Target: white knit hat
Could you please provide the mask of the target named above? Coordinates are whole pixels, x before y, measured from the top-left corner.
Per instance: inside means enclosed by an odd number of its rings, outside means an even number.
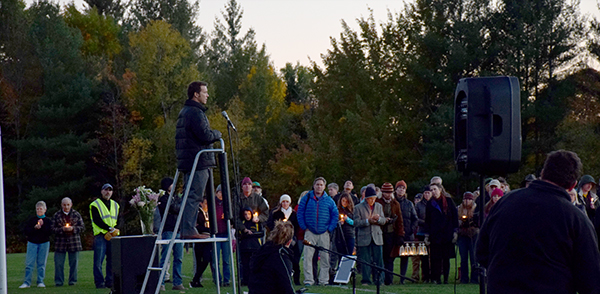
[[[291,203],[291,197],[287,194],[283,194],[280,198],[279,203],[280,203],[286,200]]]

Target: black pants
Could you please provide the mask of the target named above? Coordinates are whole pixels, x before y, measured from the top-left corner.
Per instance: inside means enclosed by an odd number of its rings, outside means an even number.
[[[384,268],[390,271],[394,272],[394,263],[395,257],[390,257],[392,251],[395,245],[395,241],[396,237],[395,233],[384,233],[383,238],[384,242],[382,250],[383,256]],[[391,285],[393,282],[393,274],[385,273],[384,281],[386,285]]]
[[[199,282],[204,272],[212,260],[213,247],[211,243],[194,243],[194,252],[196,260],[196,270],[193,277],[192,282]]]
[[[242,264],[241,270],[242,272],[241,277],[241,281],[242,285],[247,285],[249,281],[250,268],[249,266],[251,257],[254,252],[255,251],[242,251],[241,253],[240,251],[241,259],[241,266]]]
[[[434,281],[441,282],[440,278],[443,273],[445,283],[448,282],[450,266],[450,259],[451,255],[450,252],[453,248],[453,243],[443,243],[433,244],[433,242],[430,246],[431,256],[430,254],[431,262],[431,279]]]

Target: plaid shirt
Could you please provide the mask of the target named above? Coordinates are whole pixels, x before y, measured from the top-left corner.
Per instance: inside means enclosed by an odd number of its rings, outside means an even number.
[[[68,215],[64,213],[62,209],[54,214],[52,229],[56,236],[55,239],[55,252],[65,252],[82,251],[82,245],[80,237],[80,233],[84,231],[85,227],[81,215],[76,211],[72,209],[71,210]],[[75,229],[70,232],[62,231],[67,222]]]

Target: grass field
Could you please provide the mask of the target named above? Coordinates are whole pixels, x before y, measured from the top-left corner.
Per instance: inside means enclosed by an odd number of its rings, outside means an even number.
[[[82,251],[80,257],[78,271],[78,283],[74,286],[54,287],[54,253],[50,252],[47,264],[45,282],[47,288],[35,288],[36,276],[35,271],[32,279],[33,287],[26,289],[17,289],[23,283],[25,253],[7,254],[8,293],[43,293],[47,294],[84,293],[109,293],[110,289],[95,289],[92,272],[93,256],[93,251]],[[399,285],[399,277],[395,278],[393,286],[381,286],[381,293],[456,293],[465,293],[472,294],[479,293],[478,285],[467,284],[469,285],[453,284],[455,269],[455,258],[451,262],[451,273],[450,284],[444,285],[420,284],[412,284],[408,281],[406,285]],[[193,275],[193,253],[191,249],[188,254],[184,254],[183,265],[183,278],[186,291],[172,291],[170,282],[166,284],[167,291],[162,293],[216,293],[216,287],[212,282],[211,273],[208,268],[204,275],[203,288],[189,289],[188,285]],[[351,284],[344,286],[331,286],[323,287],[317,286],[309,287],[308,293],[352,293]],[[363,286],[357,283],[357,293],[375,293],[376,286]],[[221,293],[233,293],[233,288],[221,288]],[[68,281],[68,261],[65,265],[65,281]],[[396,259],[395,272],[399,272],[399,259]],[[411,273],[411,266],[409,261],[408,277]],[[296,289],[302,288],[298,285]]]

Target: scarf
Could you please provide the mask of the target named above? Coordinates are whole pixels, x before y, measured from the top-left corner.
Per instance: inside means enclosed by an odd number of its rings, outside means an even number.
[[[293,210],[290,205],[290,207],[287,208],[289,209],[284,209],[282,206],[281,211],[284,213],[285,219],[289,219],[290,216]]]
[[[41,216],[38,216],[39,219],[41,219],[46,217],[45,214]],[[37,214],[36,213],[36,215],[37,215]]]

